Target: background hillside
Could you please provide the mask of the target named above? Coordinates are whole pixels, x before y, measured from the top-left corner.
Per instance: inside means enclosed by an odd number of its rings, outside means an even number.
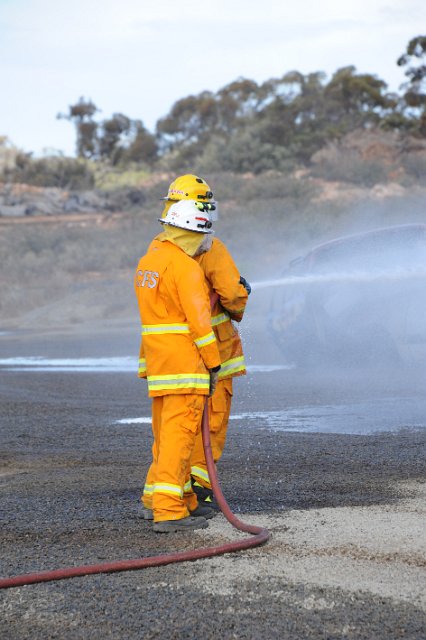
[[[361,230],[425,220],[426,172],[426,35],[412,39],[398,61],[408,79],[398,94],[389,92],[385,82],[373,74],[359,74],[354,67],[339,68],[329,80],[321,71],[304,75],[295,70],[261,84],[240,78],[217,92],[207,91],[178,100],[150,133],[141,122],[119,113],[100,120],[100,110],[91,100],[82,98],[58,117],[71,121],[76,131],[76,158],[53,154],[38,158],[13,146],[6,137],[0,138],[0,188],[1,326],[63,326],[92,322],[123,321],[136,317],[131,274],[159,226],[157,220],[162,208],[160,200],[174,176],[188,172],[200,174],[208,180],[219,203],[220,218],[215,231],[227,242],[243,274],[252,281],[280,274],[289,260],[325,240]]]
[[[72,325],[90,321],[119,321],[135,319],[136,313],[132,283],[134,268],[152,238],[160,229],[157,219],[163,209],[159,198],[165,194],[172,175],[151,175],[132,187],[103,191],[76,192],[52,188],[39,188],[23,185],[3,186],[1,197],[9,214],[0,216],[1,295],[0,299],[1,329],[14,326],[37,328]],[[219,220],[216,224],[216,232],[229,246],[242,273],[251,280],[274,277],[280,274],[289,260],[325,240],[357,231],[395,224],[425,221],[426,187],[420,182],[387,180],[368,187],[341,181],[328,181],[306,172],[290,174],[270,172],[258,176],[226,173],[210,173],[207,177],[219,203]],[[27,207],[32,207],[30,214],[24,214]]]

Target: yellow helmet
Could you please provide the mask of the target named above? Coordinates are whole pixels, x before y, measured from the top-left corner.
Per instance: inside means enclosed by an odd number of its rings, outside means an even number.
[[[176,201],[188,199],[193,200],[200,200],[203,202],[211,202],[213,199],[213,193],[205,180],[197,176],[191,174],[187,174],[176,178],[169,186],[168,193],[164,200],[172,201]]]
[[[161,198],[166,201],[162,216],[164,219],[172,203],[181,200],[191,200],[200,201],[209,205],[208,209],[210,210],[212,220],[217,220],[217,215],[216,211],[217,207],[213,197],[213,192],[205,180],[193,174],[188,174],[178,177],[169,185],[167,197]]]

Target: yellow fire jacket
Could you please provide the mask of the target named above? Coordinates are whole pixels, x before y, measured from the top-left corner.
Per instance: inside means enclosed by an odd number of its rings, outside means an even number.
[[[221,360],[221,369],[219,373],[219,379],[223,379],[246,374],[245,364],[241,341],[238,331],[231,320],[240,322],[243,316],[248,297],[247,291],[240,282],[240,274],[228,250],[222,241],[217,238],[213,238],[212,247],[206,252],[194,258],[203,270],[209,289],[210,298],[214,300],[214,293],[217,294],[215,303],[212,309],[212,326],[217,339]]]
[[[209,392],[210,376],[208,370],[218,366],[221,361],[214,332],[212,331],[209,298],[203,272],[197,263],[174,244],[164,241],[151,246],[146,255],[141,258],[136,271],[134,284],[142,323],[142,335],[139,365],[139,377],[147,377],[149,397],[172,394],[201,394],[206,396]]]

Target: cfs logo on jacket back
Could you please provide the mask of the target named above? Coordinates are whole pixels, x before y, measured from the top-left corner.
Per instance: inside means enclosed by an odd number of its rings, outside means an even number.
[[[144,270],[138,270],[136,276],[136,286],[141,287],[145,287],[152,288],[156,287],[158,283],[159,273],[154,271],[147,270],[143,271]]]

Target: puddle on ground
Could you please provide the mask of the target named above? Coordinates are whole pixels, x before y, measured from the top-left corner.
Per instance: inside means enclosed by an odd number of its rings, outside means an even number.
[[[42,357],[21,357],[0,359],[0,369],[4,371],[50,372],[134,372],[137,370],[137,361],[132,357],[79,358],[55,358],[51,359]]]
[[[42,357],[26,357],[6,358],[0,359],[0,370],[7,371],[48,372],[67,372],[82,373],[80,372],[105,373],[111,372],[134,373],[137,371],[137,360],[133,357],[126,356],[122,357],[86,358],[56,358],[50,359]],[[293,365],[248,365],[247,369],[249,373],[265,373],[292,369]]]
[[[230,420],[243,422],[249,427],[261,428],[279,431],[287,431],[311,433],[329,433],[359,435],[367,435],[379,432],[399,432],[404,429],[413,430],[423,429],[426,424],[426,399],[407,397],[384,398],[351,404],[305,406],[272,411],[241,412],[230,416]],[[0,371],[23,371],[33,373],[41,372],[96,373],[136,373],[137,362],[134,357],[123,356],[121,357],[87,358],[67,358],[21,357],[0,359]],[[269,373],[292,369],[292,365],[248,365],[248,372],[252,374]],[[137,417],[118,421],[119,424],[151,424],[151,417]]]
[[[415,430],[424,428],[426,424],[426,400],[420,400],[416,398],[393,398],[391,399],[379,399],[361,403],[290,408],[282,411],[267,411],[251,412],[235,414],[232,419],[244,421],[249,426],[263,427],[276,431],[292,431],[310,433],[329,433],[359,435],[370,435],[380,432],[399,432],[405,429]]]
[[[262,428],[274,431],[283,431],[309,433],[329,433],[355,435],[372,435],[379,432],[400,432],[404,430],[420,430],[426,426],[426,400],[420,400],[416,398],[400,398],[372,400],[368,402],[350,404],[315,406],[307,406],[276,411],[245,412],[231,415],[229,420],[242,422],[248,427]],[[151,424],[151,417],[141,417],[118,420],[117,424]]]

